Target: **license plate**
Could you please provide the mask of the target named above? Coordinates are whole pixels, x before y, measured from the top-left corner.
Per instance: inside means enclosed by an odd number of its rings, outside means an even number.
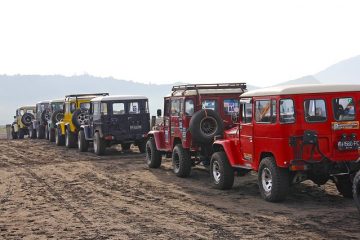
[[[358,140],[354,140],[350,141],[339,141],[338,144],[338,149],[341,150],[358,150],[360,145]]]

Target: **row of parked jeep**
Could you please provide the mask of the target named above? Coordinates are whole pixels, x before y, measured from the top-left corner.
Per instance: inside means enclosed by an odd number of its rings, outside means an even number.
[[[267,201],[276,202],[285,198],[291,185],[310,180],[321,186],[330,180],[334,181],[339,192],[345,197],[353,197],[360,209],[360,125],[360,85],[313,85],[287,86],[247,91],[245,83],[233,83],[229,84],[198,84],[174,86],[170,94],[164,98],[164,113],[159,109],[156,117],[150,117],[148,99],[143,96],[111,96],[107,93],[67,95],[65,99],[40,102],[33,107],[22,107],[17,110],[12,130],[12,138],[22,138],[27,134],[32,138],[45,138],[70,148],[78,147],[81,152],[87,151],[91,143],[97,155],[105,154],[105,148],[115,144],[121,144],[123,150],[128,150],[132,144],[138,147],[141,153],[146,153],[146,163],[151,168],[159,168],[164,156],[172,159],[174,173],[180,177],[190,177],[192,168],[197,165],[203,165],[210,170],[213,186],[220,189],[228,189],[232,187],[235,175],[242,176],[253,170],[258,172],[258,183],[261,195]]]

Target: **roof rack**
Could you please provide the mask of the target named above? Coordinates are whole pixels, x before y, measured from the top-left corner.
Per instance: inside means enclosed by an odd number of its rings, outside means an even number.
[[[91,93],[87,94],[73,94],[65,96],[65,98],[73,97],[77,97],[92,96],[107,96],[110,94],[108,93]]]
[[[247,88],[246,83],[221,83],[219,84],[190,84],[173,86],[172,91],[185,90],[190,90],[209,89],[234,89],[239,88],[244,90],[245,89]]]

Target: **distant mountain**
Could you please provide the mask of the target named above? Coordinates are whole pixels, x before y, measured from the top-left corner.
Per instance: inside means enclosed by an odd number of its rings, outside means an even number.
[[[307,84],[320,84],[321,82],[314,77],[315,76],[309,75],[298,79],[292,80],[275,85],[276,86],[290,85]]]
[[[345,60],[333,65],[326,69],[314,75],[314,77],[323,83],[341,83],[360,84],[360,55],[359,55],[352,58]]]
[[[68,77],[57,75],[44,76],[38,75],[16,75],[12,76],[4,75],[0,75],[0,125],[11,123],[13,119],[12,118],[17,108],[22,105],[35,105],[36,102],[49,99],[60,99],[69,94],[80,93],[108,92],[111,94],[144,95],[149,98],[150,111],[152,115],[156,115],[156,110],[163,107],[163,97],[169,94],[173,85],[179,85],[184,83],[175,83],[158,85],[156,84],[146,84],[123,80],[119,80],[111,77],[106,78],[96,77],[89,75],[84,75]],[[250,89],[255,89],[255,86],[249,86]]]

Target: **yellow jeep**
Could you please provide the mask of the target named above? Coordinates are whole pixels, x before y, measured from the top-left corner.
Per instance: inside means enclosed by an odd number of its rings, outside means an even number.
[[[24,135],[28,135],[29,133],[28,127],[31,125],[34,118],[35,108],[35,106],[24,106],[22,107],[21,107],[16,110],[16,114],[14,117],[14,122],[12,123],[11,130],[11,134],[13,139],[23,139]]]
[[[79,94],[69,95],[65,96],[64,105],[64,115],[63,119],[56,124],[57,125],[55,137],[56,146],[60,146],[64,145],[68,148],[72,148],[76,147],[78,131],[81,125],[87,124],[89,119],[90,101],[94,98],[100,96],[108,96],[108,93],[98,93],[94,94]]]

